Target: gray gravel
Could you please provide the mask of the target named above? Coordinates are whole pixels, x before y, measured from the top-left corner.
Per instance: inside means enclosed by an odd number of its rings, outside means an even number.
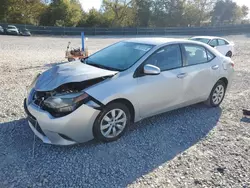
[[[250,188],[250,120],[242,118],[242,107],[250,107],[250,41],[247,35],[239,35],[237,36],[227,36],[228,40],[233,40],[237,46],[237,53],[234,59],[236,72],[233,84],[220,108],[212,109],[200,104],[170,112],[147,119],[132,126],[125,136],[116,142],[105,144],[94,141],[79,145],[62,147],[47,145],[36,139],[34,159],[32,155],[32,148],[34,135],[28,126],[22,106],[23,100],[26,95],[26,87],[31,81],[35,74],[52,66],[56,62],[65,61],[64,54],[68,40],[72,41],[72,46],[79,47],[81,42],[79,38],[39,37],[30,37],[0,36],[0,135],[0,187],[60,187],[108,187],[230,187]],[[117,37],[103,38],[91,37],[88,41],[88,45],[91,52],[92,52],[122,39]]]

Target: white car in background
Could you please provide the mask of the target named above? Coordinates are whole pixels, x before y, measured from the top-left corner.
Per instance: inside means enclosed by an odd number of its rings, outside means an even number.
[[[221,53],[226,56],[231,58],[233,56],[234,52],[234,48],[235,44],[234,43],[227,40],[223,38],[212,36],[196,36],[191,38],[188,40],[192,40],[202,42],[207,44],[213,47],[219,51]]]
[[[8,25],[6,29],[5,28],[5,33],[9,35],[19,35],[19,31],[17,27],[13,25]]]

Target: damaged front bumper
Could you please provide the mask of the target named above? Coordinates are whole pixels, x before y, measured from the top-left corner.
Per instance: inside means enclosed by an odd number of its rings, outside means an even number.
[[[24,103],[24,108],[27,115],[29,125],[33,132],[45,143],[59,145],[69,145],[86,142],[94,138],[92,129],[94,122],[100,111],[89,106],[84,104],[77,109],[73,112],[65,116],[58,118],[56,118],[49,114],[47,111],[40,109],[40,107],[33,103],[28,104],[27,100],[25,98]]]

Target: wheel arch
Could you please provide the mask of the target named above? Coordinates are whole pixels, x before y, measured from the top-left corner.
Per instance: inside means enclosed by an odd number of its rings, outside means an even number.
[[[223,77],[221,78],[216,82],[221,81],[223,81],[225,84],[227,89],[228,83],[228,79],[225,77]]]
[[[127,106],[130,112],[131,118],[131,122],[134,122],[135,120],[135,110],[134,106],[128,99],[122,98],[119,98],[115,99],[109,102],[104,106],[106,106],[112,103],[119,103],[123,104]]]

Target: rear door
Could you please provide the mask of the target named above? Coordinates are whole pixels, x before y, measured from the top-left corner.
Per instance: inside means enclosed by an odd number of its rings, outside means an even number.
[[[225,52],[222,51],[220,51],[222,50],[218,48],[219,46],[218,39],[212,39],[209,43],[209,45],[213,47],[221,53],[223,54]]]
[[[159,49],[148,58],[140,67],[142,67],[147,64],[150,64],[158,67],[161,69],[161,73],[158,75],[142,75],[136,77],[137,81],[137,87],[135,93],[138,97],[138,100],[140,108],[140,116],[143,118],[164,112],[177,106],[183,102],[183,81],[181,77],[182,75],[182,58],[180,46],[179,44],[172,44]]]
[[[213,64],[212,60],[216,57],[204,47],[200,45],[194,44],[183,44],[182,47],[183,52],[184,50],[185,57],[185,61],[184,68],[186,75],[186,77],[182,80],[184,81],[183,86],[185,99],[188,104],[190,104],[202,101],[207,99],[215,82],[214,74],[213,71],[218,70],[219,67],[217,65]]]
[[[222,53],[224,55],[226,55],[229,50],[230,52],[230,47],[229,43],[222,39],[218,39],[218,46],[215,48]]]

